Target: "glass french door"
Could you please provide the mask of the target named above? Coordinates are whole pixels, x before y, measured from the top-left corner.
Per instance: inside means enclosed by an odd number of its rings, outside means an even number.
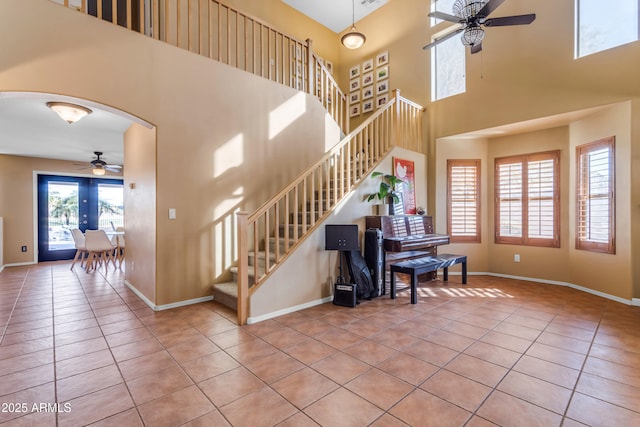
[[[116,227],[124,225],[123,184],[122,179],[112,179],[43,175],[38,175],[38,262],[73,259],[75,252],[75,246],[70,230],[77,227],[84,232],[87,229],[101,229],[110,230]]]

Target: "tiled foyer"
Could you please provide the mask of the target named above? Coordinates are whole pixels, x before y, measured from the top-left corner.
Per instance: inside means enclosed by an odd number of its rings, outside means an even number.
[[[0,424],[10,426],[226,426],[465,426],[580,426],[640,426],[640,307],[631,307],[565,287],[472,275],[466,288],[460,285],[460,276],[451,276],[449,286],[437,281],[422,289],[418,305],[410,305],[408,291],[401,292],[397,301],[382,296],[352,309],[327,304],[245,327],[235,325],[235,313],[213,302],[154,313],[125,286],[122,271],[70,272],[68,262],[5,269],[0,276]],[[60,412],[32,412],[33,403],[59,403]]]

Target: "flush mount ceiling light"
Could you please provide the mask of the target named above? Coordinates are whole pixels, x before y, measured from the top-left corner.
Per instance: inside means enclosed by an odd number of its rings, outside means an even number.
[[[366,42],[366,37],[361,33],[356,30],[355,23],[355,0],[353,0],[352,15],[352,26],[349,32],[344,35],[341,39],[342,44],[349,49],[356,49],[362,46]]]
[[[46,105],[59,115],[61,118],[70,124],[72,124],[78,121],[84,117],[92,113],[90,109],[79,105],[63,102],[47,102]]]

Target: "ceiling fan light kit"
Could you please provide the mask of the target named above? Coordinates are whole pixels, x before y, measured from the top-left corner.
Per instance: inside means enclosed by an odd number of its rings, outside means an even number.
[[[84,117],[92,113],[92,111],[88,108],[75,104],[63,102],[47,102],[46,105],[60,116],[64,120],[68,123],[72,124],[78,121]]]
[[[505,0],[456,0],[452,7],[453,15],[438,11],[429,13],[430,17],[462,25],[460,27],[424,46],[423,49],[426,50],[458,34],[462,33],[461,38],[463,45],[471,47],[471,54],[479,53],[482,49],[482,42],[485,36],[485,32],[483,26],[490,27],[525,25],[532,23],[536,19],[536,14],[531,14],[501,17],[497,18],[487,18],[496,8],[502,4]]]
[[[453,5],[452,9],[454,15],[462,18],[467,19],[476,15],[484,6],[489,0],[456,0]]]
[[[485,36],[484,30],[481,27],[477,26],[475,27],[471,27],[464,30],[462,34],[461,39],[462,43],[466,46],[475,46],[481,43]]]
[[[357,31],[355,24],[355,0],[353,0],[352,5],[352,26],[349,32],[342,36],[341,42],[346,48],[351,49],[357,49],[363,45],[366,41],[365,35]]]
[[[106,171],[109,171],[118,173],[122,173],[122,166],[114,164],[109,164],[102,159],[103,152],[95,151],[96,158],[90,162],[89,161],[89,166],[93,174],[98,176],[102,176],[106,174]]]

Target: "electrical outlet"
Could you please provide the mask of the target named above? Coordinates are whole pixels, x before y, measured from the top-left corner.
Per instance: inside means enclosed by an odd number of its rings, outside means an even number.
[[[27,252],[27,246],[25,245],[23,246],[21,246],[21,252]]]
[[[514,262],[519,263],[520,261],[520,254],[514,254]]]

